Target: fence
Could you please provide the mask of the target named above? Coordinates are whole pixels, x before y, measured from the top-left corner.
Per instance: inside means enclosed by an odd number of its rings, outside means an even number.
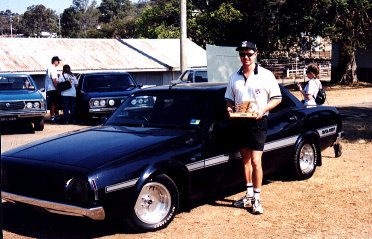
[[[298,78],[296,77],[304,78],[306,75],[306,68],[301,68],[299,69],[287,69],[286,74],[286,78]],[[331,66],[321,66],[319,67],[320,73],[320,77],[330,77],[331,73]]]

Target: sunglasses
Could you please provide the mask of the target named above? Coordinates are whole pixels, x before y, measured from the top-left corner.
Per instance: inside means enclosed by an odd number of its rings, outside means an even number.
[[[246,56],[250,57],[254,55],[255,53],[256,52],[250,53],[246,53],[240,52],[239,55],[241,57],[246,57]]]

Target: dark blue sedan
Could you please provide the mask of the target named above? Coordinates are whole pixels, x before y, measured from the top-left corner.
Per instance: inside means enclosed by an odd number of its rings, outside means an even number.
[[[2,196],[4,200],[23,203],[39,207],[53,213],[87,217],[96,220],[101,220],[109,218],[122,222],[125,227],[133,227],[143,231],[152,231],[166,227],[173,219],[180,209],[219,190],[224,190],[244,184],[244,173],[240,155],[234,143],[234,136],[231,131],[232,122],[226,110],[224,96],[226,84],[186,84],[173,86],[162,86],[144,89],[131,94],[103,125],[73,132],[23,146],[9,151],[2,154]],[[343,134],[340,115],[336,108],[325,106],[306,108],[285,88],[281,87],[283,99],[279,106],[270,113],[268,121],[269,129],[263,157],[263,167],[266,174],[283,170],[292,174],[293,178],[301,180],[310,178],[322,161],[321,151],[338,143]]]
[[[10,74],[0,74],[0,120],[2,123],[7,122],[26,122],[33,123],[34,130],[40,131],[44,129],[44,120],[46,112],[46,102],[41,92],[38,88],[30,75],[24,74],[8,73]]]

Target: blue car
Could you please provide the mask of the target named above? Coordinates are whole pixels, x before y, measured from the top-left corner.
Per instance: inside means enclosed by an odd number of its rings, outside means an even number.
[[[39,131],[44,130],[44,120],[47,109],[46,108],[46,102],[41,92],[37,87],[31,76],[27,74],[16,74],[11,73],[7,74],[0,74],[0,122],[29,122],[33,124],[34,130]]]

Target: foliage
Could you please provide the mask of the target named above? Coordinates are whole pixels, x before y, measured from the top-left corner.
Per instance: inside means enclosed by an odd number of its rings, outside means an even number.
[[[23,15],[22,23],[24,31],[25,36],[41,36],[41,32],[57,32],[58,27],[57,25],[58,19],[56,15],[54,10],[47,8],[43,5],[34,5],[27,8],[27,11]]]
[[[170,1],[153,1],[145,6],[140,16],[136,21],[135,26],[135,34],[137,37],[150,38],[163,38],[171,36],[174,38],[180,38],[180,12],[179,1],[175,0]]]

